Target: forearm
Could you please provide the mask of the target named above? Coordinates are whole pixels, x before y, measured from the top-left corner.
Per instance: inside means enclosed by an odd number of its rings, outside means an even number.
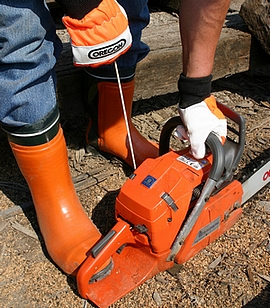
[[[231,0],[180,0],[180,31],[183,48],[183,72],[186,77],[202,77],[209,76],[212,72],[214,62],[214,58],[216,49],[222,28],[228,9]]]

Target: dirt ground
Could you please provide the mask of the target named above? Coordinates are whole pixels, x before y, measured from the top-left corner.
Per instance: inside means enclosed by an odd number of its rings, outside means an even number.
[[[217,240],[182,266],[180,272],[173,276],[166,272],[160,273],[117,302],[112,307],[233,307],[270,307],[270,191],[269,185],[243,206],[244,212],[242,218],[228,231]],[[29,192],[15,162],[3,132],[0,132],[0,190],[0,299],[1,307],[9,308],[44,307],[95,307],[78,295],[74,278],[66,276],[52,263],[46,251],[37,223]],[[107,233],[114,223],[114,201],[119,190],[132,170],[114,157],[105,157],[92,149],[84,149],[84,132],[87,122],[87,114],[69,115],[67,110],[62,110],[61,120],[67,143],[71,171],[76,183],[82,175],[87,179],[86,188],[82,190],[82,182],[77,185],[78,194],[87,214],[91,217],[103,234]],[[219,101],[229,106],[244,116],[247,122],[246,143],[244,153],[235,176],[242,181],[247,177],[269,157],[270,103],[270,66],[265,66],[256,71],[238,74],[215,81],[213,85],[213,92]],[[158,142],[160,130],[167,119],[176,114],[176,94],[174,93],[134,103],[134,123],[144,136]]]
[[[270,307],[270,189],[269,185],[243,205],[243,214],[239,222],[217,240],[183,265],[178,273],[172,275],[167,272],[160,273],[111,306],[115,308],[175,307],[234,308]],[[0,305],[4,308],[39,308],[60,307],[77,308],[96,307],[78,295],[75,279],[64,274],[50,260],[40,233],[28,188],[17,166],[6,139],[4,132],[0,131],[0,298]],[[114,203],[119,190],[133,170],[116,158],[102,155],[92,148],[85,147],[84,134],[88,120],[88,113],[72,114],[63,107],[61,114],[61,122],[66,139],[71,171],[79,197],[86,212],[105,236],[114,223]],[[246,118],[246,143],[243,155],[234,177],[242,182],[270,157],[270,66],[266,65],[251,72],[247,72],[220,79],[213,83],[213,93],[220,102],[232,108]],[[177,114],[177,93],[173,93],[135,102],[133,108],[133,123],[143,135],[158,143],[160,131],[167,119]]]

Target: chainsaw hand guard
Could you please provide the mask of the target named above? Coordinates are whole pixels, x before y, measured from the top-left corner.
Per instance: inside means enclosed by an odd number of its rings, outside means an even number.
[[[197,220],[205,204],[210,197],[217,183],[221,177],[223,173],[225,164],[225,155],[223,147],[217,136],[213,133],[210,133],[206,140],[206,144],[209,148],[213,156],[213,160],[211,169],[207,180],[204,186],[200,196],[189,217],[185,223],[184,226],[179,233],[176,238],[171,249],[171,252],[166,261],[173,261],[175,257],[181,248],[183,243],[193,227]],[[169,144],[170,136],[173,131],[178,125],[182,125],[182,121],[180,115],[167,121],[162,130],[160,138],[160,155],[167,153],[169,149]]]

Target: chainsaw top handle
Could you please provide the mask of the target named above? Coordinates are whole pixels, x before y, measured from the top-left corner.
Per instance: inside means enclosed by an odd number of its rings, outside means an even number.
[[[225,160],[225,156],[223,147],[217,136],[213,133],[210,133],[206,140],[206,144],[209,148],[213,156],[213,162],[209,176],[209,178],[217,182],[221,177],[224,170]],[[174,129],[179,125],[183,125],[183,123],[180,116],[176,116],[168,120],[165,124],[161,132],[160,139],[159,148],[159,152],[160,156],[166,154],[169,150],[170,137]]]
[[[217,102],[217,106],[230,121],[233,125],[227,123],[227,130],[234,136],[233,138],[227,137],[224,146],[222,147],[220,142],[217,142],[218,138],[211,132],[207,139],[206,143],[213,155],[214,160],[210,176],[213,179],[218,181],[216,188],[220,188],[222,187],[232,180],[235,171],[241,158],[244,149],[245,141],[245,121],[244,117],[234,111],[227,106]],[[180,116],[176,116],[166,122],[161,132],[159,144],[159,156],[163,155],[170,151],[170,138],[173,131],[178,125],[183,125],[183,123]],[[236,125],[239,129],[235,128]],[[220,176],[223,171],[222,177]],[[222,160],[225,159],[225,162]]]

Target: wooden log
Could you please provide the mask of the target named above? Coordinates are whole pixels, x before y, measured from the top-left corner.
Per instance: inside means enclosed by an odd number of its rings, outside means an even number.
[[[149,98],[154,95],[159,95],[177,91],[177,81],[182,70],[182,50],[179,35],[179,31],[178,18],[172,15],[163,12],[159,13],[155,13],[151,15],[152,20],[149,26],[143,32],[142,40],[148,44],[151,50],[149,55],[142,61],[138,65],[136,76],[136,84],[135,99]],[[237,13],[229,14],[221,34],[215,57],[215,64],[213,72],[214,79],[220,78],[230,74],[241,72],[249,69],[251,39],[251,35],[246,32],[247,28]]]
[[[259,0],[246,0],[243,4],[240,11],[240,15],[244,20],[248,26],[249,29],[254,36],[259,41],[261,45],[268,55],[270,55],[270,5],[269,1]]]
[[[161,95],[177,91],[177,82],[182,69],[182,51],[179,33],[178,16],[164,12],[151,13],[150,23],[144,30],[142,36],[142,40],[149,45],[151,50],[148,56],[138,64],[135,78],[136,84],[135,88],[134,101],[149,98],[156,95]],[[213,75],[214,79],[248,70],[252,62],[254,66],[258,62],[263,60],[261,54],[254,48],[251,54],[252,41],[252,37],[237,10],[233,10],[227,17],[220,38],[216,53]],[[83,69],[74,67],[72,63],[72,55],[68,36],[65,29],[57,25],[57,31],[63,42],[64,48],[56,66],[56,70],[58,81],[57,93],[60,109],[67,110],[69,114],[85,113],[83,102],[84,98],[83,91],[84,72]]]
[[[182,70],[182,66],[181,62],[182,54],[177,17],[164,12],[151,13],[151,21],[148,27],[143,31],[142,40],[149,45],[151,50],[148,56],[138,64],[135,77],[136,83],[134,100],[145,99],[156,95],[160,95],[177,91],[177,81]],[[224,25],[217,49],[213,73],[214,79],[220,78],[227,75],[249,70],[250,57],[251,35],[246,32],[245,25],[238,14],[230,14]],[[56,66],[56,71],[58,79],[58,96],[60,106],[68,104],[70,110],[74,110],[74,112],[83,112],[83,108],[81,103],[83,100],[83,69],[75,68],[72,63],[72,57],[70,45],[67,41],[64,41],[64,48],[62,53]],[[65,30],[57,30],[62,32]]]
[[[164,11],[177,13],[179,12],[180,0],[149,0],[148,2],[151,8],[152,7],[157,7]],[[238,11],[238,13],[240,9],[242,4],[243,4],[244,0],[231,0],[230,7],[230,11]]]

